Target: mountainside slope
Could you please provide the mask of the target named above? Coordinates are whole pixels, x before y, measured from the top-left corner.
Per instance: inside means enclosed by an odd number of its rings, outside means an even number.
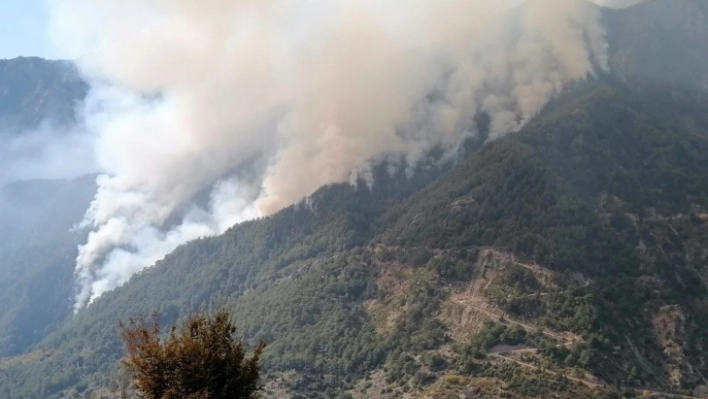
[[[12,183],[0,189],[0,302],[4,304],[0,312],[0,356],[19,353],[43,338],[67,317],[71,315],[73,290],[73,267],[78,245],[85,239],[85,233],[71,232],[72,227],[81,220],[86,208],[93,197],[96,188],[93,175],[66,181],[33,181]]]
[[[69,230],[81,220],[97,188],[92,175],[70,180],[39,180],[12,182],[16,177],[25,175],[23,168],[33,166],[32,162],[41,162],[44,148],[55,146],[67,137],[63,135],[76,120],[75,109],[86,94],[88,87],[80,78],[75,67],[70,62],[45,60],[38,58],[18,58],[9,60],[0,60],[0,145],[4,147],[0,152],[0,223],[0,300],[3,305],[0,309],[0,356],[20,353],[43,338],[67,317],[71,314],[73,290],[73,267],[78,245],[86,236]],[[41,128],[43,124],[56,128],[39,135],[33,135],[33,130]],[[22,146],[22,139],[32,135],[29,142]]]
[[[67,125],[75,122],[75,109],[77,102],[83,100],[88,90],[88,86],[80,77],[74,65],[66,61],[51,61],[33,57],[23,57],[7,60],[0,60],[0,138],[4,134],[15,134],[22,130],[36,128],[43,122],[49,122],[59,125]]]
[[[708,72],[705,66],[708,61],[708,48],[705,44],[705,38],[708,34],[708,3],[702,0],[645,0],[639,4],[626,10],[605,10],[603,21],[608,30],[608,41],[610,45],[610,64],[613,74],[620,77],[626,82],[638,82],[660,84],[663,89],[674,87],[685,90],[690,89],[708,90]]]
[[[701,394],[708,375],[708,169],[708,107],[705,32],[707,8],[701,0],[648,0],[628,10],[605,11],[604,20],[609,32],[612,73],[570,88],[521,131],[482,145],[472,142],[465,157],[452,166],[431,161],[408,177],[405,166],[382,165],[376,172],[373,186],[340,184],[323,188],[310,198],[271,217],[238,225],[221,236],[190,242],[67,321],[24,354],[0,360],[0,398],[119,397],[126,380],[117,372],[121,350],[116,331],[117,321],[158,310],[166,324],[202,307],[225,304],[232,308],[241,331],[249,341],[266,340],[270,345],[265,357],[267,398],[448,398],[452,397],[525,398],[617,398],[621,389],[666,396]],[[62,279],[70,278],[69,252],[65,252]],[[31,326],[17,317],[9,325]]]
[[[187,244],[123,287],[100,298],[27,355],[0,365],[8,377],[0,383],[14,397],[50,397],[64,389],[111,388],[110,380],[99,376],[113,373],[120,352],[115,330],[116,320],[158,309],[166,322],[209,303],[231,303],[242,331],[249,340],[264,339],[271,343],[266,359],[273,394],[330,397],[347,390],[352,395],[396,397],[406,390],[419,396],[484,389],[493,397],[502,389],[520,397],[593,397],[605,394],[592,388],[598,384],[689,391],[704,382],[708,300],[705,242],[707,225],[708,127],[700,120],[708,109],[699,100],[692,109],[666,98],[640,99],[621,85],[592,83],[578,88],[555,103],[523,131],[485,145],[430,184],[391,177],[381,171],[373,188],[339,185],[323,189],[310,200],[269,218],[243,224],[220,236]],[[53,376],[41,386],[32,383],[39,374]],[[533,371],[531,366],[554,372]]]
[[[572,100],[550,106],[546,113],[515,138],[514,150],[529,160],[525,163],[498,161],[511,157],[505,152],[491,158],[498,177],[473,180],[463,172],[428,188],[433,201],[411,206],[392,231],[389,240],[398,245],[419,245],[442,249],[451,246],[486,245],[515,255],[526,263],[538,264],[553,272],[586,283],[576,291],[582,302],[575,310],[569,303],[563,304],[562,314],[548,314],[550,325],[584,335],[599,334],[596,338],[614,343],[601,357],[591,360],[593,371],[606,380],[619,377],[641,383],[663,383],[670,379],[661,369],[675,360],[655,356],[661,352],[653,340],[655,327],[652,321],[664,306],[678,306],[683,314],[682,351],[700,355],[682,366],[688,369],[681,375],[703,380],[692,368],[705,363],[700,348],[704,348],[703,313],[705,308],[706,254],[702,244],[706,239],[706,180],[708,169],[706,124],[699,135],[680,127],[687,121],[694,122],[681,105],[672,109],[677,113],[669,118],[666,101],[646,104],[609,87],[600,87]],[[466,206],[457,206],[454,219],[449,217],[450,204],[455,198]],[[641,367],[630,360],[646,350]],[[460,182],[470,182],[468,188],[460,190]],[[471,170],[488,167],[480,163]],[[540,162],[548,169],[538,169]]]

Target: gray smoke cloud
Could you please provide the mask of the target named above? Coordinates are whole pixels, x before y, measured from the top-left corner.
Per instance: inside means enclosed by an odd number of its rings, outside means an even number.
[[[79,66],[94,84],[83,118],[88,129],[96,134],[96,158],[105,174],[98,179],[99,189],[82,225],[92,230],[77,259],[77,310],[116,287],[181,244],[198,237],[217,234],[242,221],[271,214],[310,195],[322,185],[346,181],[366,172],[373,161],[390,154],[403,155],[413,162],[434,146],[442,146],[453,153],[462,141],[476,134],[469,121],[481,110],[490,115],[493,138],[519,129],[568,83],[607,69],[607,46],[597,7],[575,0],[534,0],[509,13],[520,1],[452,0],[329,1],[245,0],[54,0],[52,16],[57,39],[79,58]]]

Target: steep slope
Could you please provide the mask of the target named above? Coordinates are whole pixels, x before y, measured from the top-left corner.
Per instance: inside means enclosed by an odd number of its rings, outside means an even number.
[[[549,106],[547,112],[515,138],[505,151],[500,150],[503,140],[485,149],[502,151],[490,158],[491,166],[481,162],[470,166],[470,170],[492,169],[494,175],[481,178],[461,172],[430,187],[427,202],[409,206],[388,237],[392,244],[444,248],[473,245],[487,245],[520,258],[526,264],[539,264],[556,275],[584,282],[570,291],[579,302],[567,297],[561,302],[536,299],[536,305],[549,313],[536,315],[549,327],[570,331],[600,343],[586,365],[607,382],[621,377],[625,382],[666,384],[680,374],[680,381],[702,382],[703,357],[706,255],[700,243],[705,242],[706,180],[708,169],[706,126],[699,135],[682,126],[695,121],[681,104],[671,109],[665,100],[648,103],[609,87],[598,87],[572,100]],[[685,347],[674,358],[664,359],[654,339],[657,333],[652,321],[665,310],[663,306],[676,306],[685,325],[679,342]],[[679,358],[686,361],[675,365],[683,371],[665,370]],[[525,310],[523,301],[504,305]],[[455,218],[450,217],[450,209],[457,200]],[[698,356],[687,361],[688,353]]]
[[[80,221],[95,192],[94,178],[89,176],[71,180],[37,180],[21,182],[11,182],[18,174],[23,175],[21,168],[31,163],[14,164],[15,159],[37,161],[42,156],[30,152],[42,150],[44,144],[51,146],[65,139],[62,135],[66,127],[75,121],[75,106],[86,96],[87,85],[80,79],[74,65],[63,61],[50,61],[37,58],[19,58],[10,60],[0,60],[0,146],[13,147],[7,142],[38,128],[43,122],[61,128],[33,138],[32,145],[21,149],[2,148],[0,160],[0,229],[0,300],[3,305],[0,309],[0,356],[20,353],[43,338],[70,314],[73,285],[73,260],[76,256],[77,246],[85,235],[70,232],[71,227]],[[47,139],[50,143],[34,142]]]
[[[15,134],[22,130],[34,128],[43,122],[49,122],[60,125],[71,124],[75,119],[75,109],[77,101],[81,101],[86,95],[88,88],[87,84],[80,78],[76,69],[71,63],[64,61],[51,61],[33,57],[23,57],[9,60],[0,60],[0,135],[11,133]]]
[[[705,66],[708,61],[708,49],[705,45],[705,38],[708,34],[708,3],[702,0],[645,0],[641,3],[626,10],[607,10],[604,14],[604,24],[608,30],[608,41],[610,45],[610,63],[613,73],[627,82],[640,82],[656,84],[662,84],[664,88],[674,86],[683,89],[699,88],[708,91],[708,72]]]
[[[73,266],[79,244],[85,237],[85,233],[71,233],[72,226],[79,222],[96,189],[93,175],[67,181],[33,181],[13,183],[0,189],[0,302],[4,304],[0,312],[0,356],[18,353],[42,339],[71,313],[72,305],[71,300],[73,288]]]
[[[313,197],[274,216],[235,227],[222,236],[197,241],[184,246],[116,291],[107,294],[22,355],[0,361],[0,398],[37,398],[117,396],[124,381],[116,371],[121,350],[115,331],[118,320],[159,310],[168,323],[197,308],[225,303],[232,307],[243,334],[250,340],[266,339],[270,345],[266,358],[268,397],[350,398],[437,397],[575,398],[618,397],[617,387],[653,394],[669,392],[699,395],[707,381],[708,259],[708,107],[704,37],[706,6],[699,0],[648,0],[629,10],[604,12],[611,44],[612,75],[572,88],[520,132],[481,146],[472,145],[469,154],[453,167],[421,166],[414,178],[407,178],[404,166],[391,176],[382,165],[372,187],[340,185],[323,188]]]
[[[289,208],[274,217],[240,225],[222,236],[198,241],[181,248],[161,262],[161,266],[143,272],[121,290],[109,293],[97,301],[102,306],[94,306],[78,314],[73,320],[51,336],[33,352],[26,356],[13,359],[1,366],[7,378],[0,383],[10,397],[47,397],[61,389],[75,385],[83,373],[100,372],[104,374],[113,370],[119,349],[115,334],[116,321],[132,315],[160,310],[168,320],[189,309],[195,309],[210,302],[233,299],[255,289],[271,288],[281,293],[280,282],[289,282],[302,266],[318,261],[327,269],[338,266],[336,258],[367,242],[372,237],[375,218],[388,204],[408,195],[427,181],[426,175],[435,175],[435,168],[410,181],[401,176],[389,177],[384,167],[378,171],[379,181],[372,193],[363,185],[358,189],[343,185],[324,189],[312,199],[312,203]],[[342,290],[353,289],[361,294],[358,280],[334,276],[332,281],[311,286],[305,291],[299,283],[294,289],[298,294],[314,293],[313,300],[328,291],[319,291],[330,283],[342,285]],[[292,309],[299,306],[295,298],[281,302]],[[335,312],[350,305],[335,305],[326,311]],[[362,341],[342,343],[353,350]],[[319,268],[309,277],[324,276]],[[354,307],[359,296],[350,298]],[[150,289],[157,285],[166,289]],[[126,294],[133,297],[126,302]],[[41,375],[51,376],[42,380]]]
[[[347,391],[352,395],[396,397],[406,391],[419,396],[479,391],[494,398],[503,390],[522,397],[591,397],[604,395],[601,385],[689,391],[704,382],[707,294],[705,253],[708,176],[708,126],[700,120],[707,107],[698,101],[693,109],[668,98],[640,98],[621,85],[592,83],[575,89],[550,107],[524,131],[482,146],[463,162],[428,185],[424,176],[413,182],[381,171],[372,189],[342,185],[325,188],[308,201],[269,218],[243,224],[218,237],[187,244],[116,291],[107,294],[27,355],[1,364],[7,378],[0,382],[10,397],[49,397],[61,391],[76,396],[81,389],[111,388],[110,380],[99,376],[113,373],[119,351],[114,328],[117,320],[158,309],[167,321],[210,303],[231,303],[244,335],[251,340],[265,339],[271,343],[266,360],[272,394],[332,397]],[[38,385],[37,375],[51,375]]]

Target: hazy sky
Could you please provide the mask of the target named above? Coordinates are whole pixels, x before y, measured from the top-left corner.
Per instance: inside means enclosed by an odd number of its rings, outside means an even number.
[[[47,32],[48,20],[46,0],[0,0],[0,58],[13,58],[19,56],[39,56],[47,58],[61,58],[61,54],[53,47]],[[634,3],[639,0],[592,0],[600,4],[609,5]]]
[[[52,49],[47,32],[47,18],[45,0],[0,0],[0,58],[11,58],[19,56],[38,56],[56,58],[57,54]]]

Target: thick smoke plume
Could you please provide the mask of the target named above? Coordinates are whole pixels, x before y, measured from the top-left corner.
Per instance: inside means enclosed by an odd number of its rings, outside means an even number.
[[[435,145],[454,151],[465,138],[475,135],[474,115],[485,111],[491,118],[492,138],[519,129],[569,82],[582,79],[607,67],[607,47],[597,8],[575,0],[533,0],[515,9],[520,1],[454,0],[299,0],[53,0],[53,23],[60,41],[78,56],[82,71],[95,83],[84,117],[88,128],[97,133],[97,159],[105,173],[98,181],[100,187],[82,225],[93,229],[77,260],[77,310],[190,239],[219,233],[240,221],[273,213],[306,197],[322,185],[345,181],[366,171],[370,162],[395,153],[414,161]]]

